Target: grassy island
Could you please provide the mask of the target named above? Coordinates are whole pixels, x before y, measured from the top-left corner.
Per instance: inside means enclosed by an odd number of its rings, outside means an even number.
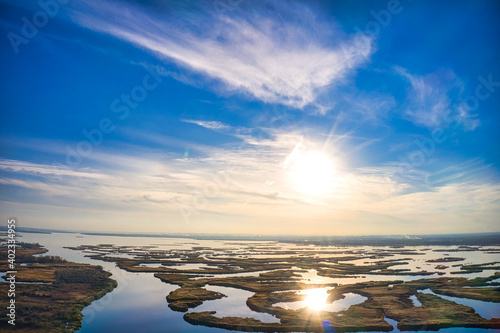
[[[496,281],[500,276],[498,262],[474,263],[464,263],[464,258],[443,253],[443,257],[425,260],[413,269],[409,263],[431,249],[420,250],[395,247],[376,247],[369,249],[342,247],[323,250],[320,255],[308,246],[297,246],[292,249],[279,247],[274,243],[258,246],[249,244],[244,255],[235,255],[236,248],[221,249],[196,246],[188,250],[157,250],[153,247],[121,247],[108,244],[96,245],[83,245],[72,249],[86,251],[92,258],[114,262],[121,268],[131,272],[151,272],[162,281],[179,287],[165,296],[169,306],[174,311],[185,312],[184,319],[191,324],[241,331],[276,332],[323,332],[329,328],[339,332],[374,331],[390,331],[394,328],[385,318],[396,320],[399,330],[432,330],[453,327],[500,328],[500,318],[486,319],[477,314],[473,308],[447,300],[439,295],[473,299],[488,302],[500,302],[500,284]],[[266,313],[275,317],[278,322],[263,322],[254,318],[227,316],[222,317],[213,311],[196,312],[196,308],[204,302],[225,297],[222,293],[211,291],[209,286],[221,286],[244,290],[255,293],[246,300],[247,307],[254,312]],[[364,297],[360,303],[350,305],[347,309],[333,312],[302,307],[297,309],[283,308],[278,303],[304,301],[306,296],[301,291],[322,288],[328,292],[326,304],[343,299],[350,293]],[[469,279],[450,274],[468,274],[494,270],[489,277],[480,277]],[[485,251],[490,250],[477,247],[459,247],[446,252]],[[385,277],[380,281],[370,281],[371,276]],[[435,294],[422,293],[428,289]],[[420,304],[416,306],[412,300],[417,300]]]
[[[81,327],[82,309],[93,301],[102,297],[117,286],[116,281],[110,278],[111,274],[103,270],[101,266],[73,263],[54,256],[36,256],[48,251],[38,244],[18,243],[16,250],[16,267],[17,271],[15,275],[16,283],[15,296],[16,312],[15,331],[22,332],[73,332]],[[9,301],[7,297],[9,283],[3,282],[0,286],[0,293],[2,297],[1,307],[5,309]],[[12,329],[12,325],[8,324],[9,317],[4,316],[0,317],[0,331]],[[2,248],[0,271],[8,271],[6,254],[6,250]]]

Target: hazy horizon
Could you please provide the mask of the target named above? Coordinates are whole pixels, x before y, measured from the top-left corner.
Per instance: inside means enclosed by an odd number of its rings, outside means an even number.
[[[173,233],[151,232],[124,232],[109,230],[90,230],[68,229],[58,229],[42,228],[27,226],[18,226],[17,230],[21,233],[25,232],[30,233],[37,233],[41,232],[54,233],[71,233],[107,236],[105,235],[121,236],[142,237],[195,238],[200,237],[203,239],[219,239],[216,237],[222,237],[222,239],[229,239],[241,237],[241,239],[255,239],[259,238],[280,240],[288,238],[291,240],[306,240],[309,238],[316,240],[323,238],[328,239],[349,239],[359,237],[359,238],[390,239],[420,240],[420,237],[441,237],[445,238],[457,236],[465,236],[469,237],[480,236],[490,236],[500,234],[500,231],[479,232],[465,233],[448,233],[434,234],[430,233],[412,234],[400,234],[396,233],[390,234],[347,234],[343,235],[323,234],[288,234],[284,233],[280,234],[248,233],[203,233],[199,232],[187,233]],[[7,229],[0,226],[0,230]]]
[[[407,235],[499,232],[500,202],[500,122],[499,1],[438,3],[427,1],[326,2],[322,1],[207,1],[201,2],[163,1],[61,1],[49,9],[36,2],[0,0],[1,60],[0,208],[3,221],[15,215],[19,227],[128,233],[206,233],[288,235]]]

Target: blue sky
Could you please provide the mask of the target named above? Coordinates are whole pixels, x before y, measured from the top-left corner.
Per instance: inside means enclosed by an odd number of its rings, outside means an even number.
[[[32,227],[125,232],[180,232],[275,234],[413,234],[499,231],[500,209],[499,145],[500,66],[499,62],[500,4],[496,1],[361,1],[257,1],[235,0],[197,1],[81,1],[43,0],[39,2],[0,0],[1,67],[0,200],[2,219],[16,215],[21,225]]]

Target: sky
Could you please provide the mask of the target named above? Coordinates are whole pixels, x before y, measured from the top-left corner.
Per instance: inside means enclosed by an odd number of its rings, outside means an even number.
[[[434,234],[500,231],[500,41],[500,1],[259,1],[235,0],[177,1],[63,0],[0,0],[0,212],[2,221],[16,216],[18,226],[108,232],[336,235]]]

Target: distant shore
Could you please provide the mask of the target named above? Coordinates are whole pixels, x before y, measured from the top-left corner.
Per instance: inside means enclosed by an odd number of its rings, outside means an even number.
[[[99,236],[140,237],[181,238],[186,238],[198,240],[216,240],[239,241],[273,241],[306,245],[339,246],[412,246],[449,245],[477,246],[500,245],[500,232],[480,233],[454,234],[422,235],[362,235],[358,236],[354,235],[350,236],[304,235],[270,235],[204,234],[176,233],[169,234],[163,233],[129,233],[74,231],[50,229],[19,227],[17,232],[42,233],[75,233],[84,235]],[[0,226],[0,231],[7,231],[6,226]]]

